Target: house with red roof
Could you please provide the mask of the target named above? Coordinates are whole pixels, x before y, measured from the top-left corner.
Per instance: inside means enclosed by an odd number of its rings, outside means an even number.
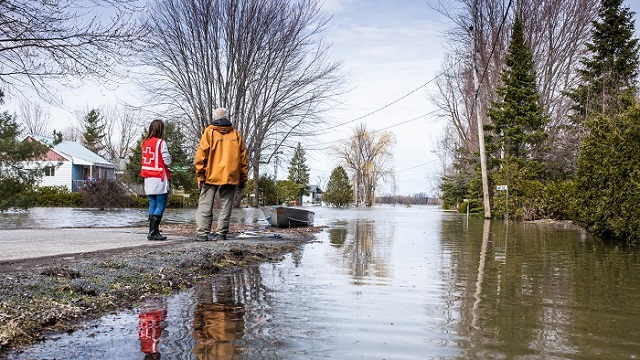
[[[87,181],[102,179],[114,180],[117,165],[110,162],[76,142],[64,140],[60,143],[53,145],[55,141],[51,138],[34,135],[28,135],[26,141],[37,141],[51,146],[44,158],[33,162],[44,169],[44,175],[39,186],[65,186],[70,190],[74,192],[80,190]]]

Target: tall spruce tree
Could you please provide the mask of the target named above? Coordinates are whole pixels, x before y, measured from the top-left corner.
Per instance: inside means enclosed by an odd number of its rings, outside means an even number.
[[[497,94],[501,99],[501,101],[493,103],[489,113],[491,121],[487,128],[493,132],[493,143],[502,152],[505,159],[515,159],[523,163],[539,159],[547,135],[544,129],[547,120],[540,105],[533,60],[531,52],[525,43],[521,20],[516,17],[513,27],[511,40],[505,62],[506,67],[501,74],[502,84],[497,90]]]
[[[297,194],[298,204],[302,206],[302,197],[309,194],[309,189],[308,185],[310,176],[309,172],[309,168],[306,162],[305,152],[299,141],[290,162],[288,179],[297,185],[298,189]]]
[[[101,154],[101,153],[105,146],[103,140],[106,135],[105,130],[106,125],[103,120],[98,109],[91,109],[85,116],[83,120],[83,125],[82,142],[85,147],[97,154]]]
[[[598,20],[593,22],[592,40],[586,45],[589,55],[581,60],[581,67],[578,71],[580,83],[574,91],[569,94],[574,102],[572,120],[581,127],[587,119],[595,115],[601,114],[606,116],[618,114],[631,106],[638,92],[638,86],[639,48],[638,39],[634,38],[634,27],[633,12],[627,7],[622,7],[623,0],[601,0]]]
[[[323,201],[337,207],[342,207],[353,203],[353,189],[347,173],[341,165],[332,170],[326,190],[323,195]]]
[[[518,218],[527,219],[538,216],[540,210],[536,208],[536,199],[539,195],[538,191],[542,186],[540,181],[546,178],[546,172],[542,165],[546,137],[545,126],[548,121],[540,105],[532,54],[525,42],[522,24],[519,18],[515,18],[510,43],[505,60],[506,66],[501,75],[502,84],[496,91],[501,100],[493,103],[488,113],[491,121],[487,127],[493,138],[487,142],[487,148],[492,151],[494,158],[493,164],[498,165],[493,170],[492,178],[500,184],[509,186],[510,204],[505,204],[502,196],[493,196],[493,207],[496,214],[500,214],[510,207],[513,215]]]

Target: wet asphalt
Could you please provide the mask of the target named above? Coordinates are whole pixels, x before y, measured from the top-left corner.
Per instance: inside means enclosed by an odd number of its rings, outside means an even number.
[[[129,227],[127,228],[68,228],[46,229],[20,229],[0,230],[0,262],[31,259],[44,257],[75,254],[125,248],[130,248],[144,246],[157,246],[185,240],[185,237],[171,236],[165,241],[150,241],[146,239],[148,229],[140,227]]]

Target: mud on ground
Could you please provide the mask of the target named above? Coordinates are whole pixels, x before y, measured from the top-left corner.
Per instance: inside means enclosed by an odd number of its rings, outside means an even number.
[[[9,352],[45,339],[53,333],[72,332],[81,327],[83,321],[94,319],[109,313],[138,306],[146,297],[167,296],[174,292],[190,288],[204,279],[242,267],[260,263],[278,261],[307,242],[314,239],[314,234],[323,230],[317,227],[282,229],[271,228],[260,233],[260,238],[233,239],[247,229],[243,226],[232,225],[229,240],[210,242],[194,242],[194,225],[162,225],[162,233],[178,241],[155,246],[119,249],[106,251],[0,263],[0,358],[6,358]]]

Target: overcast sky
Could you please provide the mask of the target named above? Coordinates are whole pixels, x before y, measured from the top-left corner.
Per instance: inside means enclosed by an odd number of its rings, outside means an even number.
[[[330,0],[324,2],[324,10],[334,15],[324,39],[331,44],[330,54],[343,62],[344,69],[348,74],[348,87],[352,90],[341,99],[343,105],[328,115],[334,123],[343,125],[336,127],[329,136],[316,140],[329,147],[353,135],[353,128],[363,122],[369,131],[391,131],[397,139],[393,149],[398,195],[422,192],[433,193],[441,166],[433,151],[442,130],[442,123],[430,114],[435,110],[428,98],[442,61],[444,37],[441,32],[449,25],[446,20],[428,6],[427,1],[415,0],[392,1],[378,0]],[[331,170],[340,163],[328,148],[322,151],[308,151],[307,156],[311,170],[311,182],[317,182],[318,177],[328,181]],[[382,184],[379,193],[392,192],[391,184]]]

